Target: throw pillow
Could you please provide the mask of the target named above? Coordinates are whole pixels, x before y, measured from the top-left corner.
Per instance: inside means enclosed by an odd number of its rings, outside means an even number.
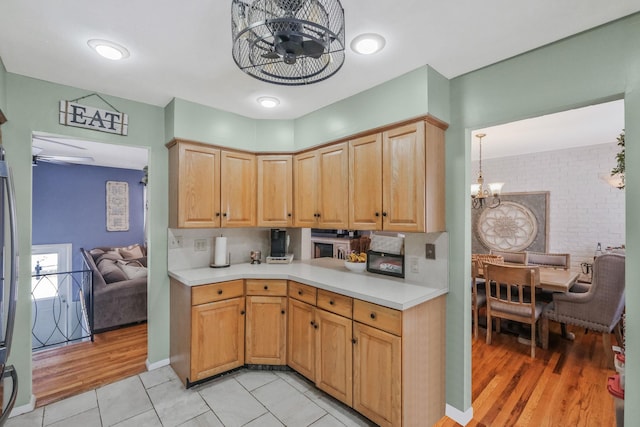
[[[143,277],[147,277],[147,270],[145,267],[133,265],[133,264],[120,264],[122,270],[128,279],[135,279]]]
[[[139,244],[136,244],[125,247],[119,248],[119,252],[125,260],[126,259],[133,259],[140,258],[144,256],[142,249]]]
[[[127,280],[127,277],[123,270],[117,265],[116,261],[108,258],[103,258],[98,262],[97,267],[104,279],[107,284],[122,281]]]

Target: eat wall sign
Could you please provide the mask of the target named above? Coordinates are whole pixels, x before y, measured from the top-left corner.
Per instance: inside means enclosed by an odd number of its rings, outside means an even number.
[[[126,136],[128,129],[128,118],[127,114],[115,111],[110,111],[84,105],[71,101],[64,101],[60,101],[59,123],[63,125],[88,129]]]

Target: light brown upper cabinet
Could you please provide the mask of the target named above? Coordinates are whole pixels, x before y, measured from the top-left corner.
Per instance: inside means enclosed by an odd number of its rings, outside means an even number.
[[[220,150],[205,145],[177,142],[169,146],[169,228],[207,228],[220,226]]]
[[[256,156],[251,153],[247,153],[221,150],[221,188],[220,192],[221,196],[222,227],[247,227],[256,225]]]
[[[380,133],[360,137],[349,142],[350,210],[349,229],[380,230],[416,232],[441,231],[445,229],[444,220],[444,130],[428,122],[420,121],[397,127]]]
[[[294,202],[295,208],[294,225],[298,227],[333,228],[341,229],[348,227],[348,189],[349,185],[348,174],[348,143],[339,143],[294,156]]]
[[[257,155],[257,225],[267,227],[290,227],[293,223],[293,155]]]
[[[254,154],[216,149],[205,144],[182,141],[172,141],[169,145],[169,199],[170,203],[169,228],[247,227],[256,225],[256,162]]]

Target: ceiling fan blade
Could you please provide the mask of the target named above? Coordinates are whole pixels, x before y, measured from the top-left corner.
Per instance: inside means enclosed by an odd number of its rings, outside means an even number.
[[[279,57],[278,53],[274,51],[272,51],[261,55],[263,58],[268,59],[278,59]]]
[[[94,162],[94,158],[90,157],[74,156],[40,155],[36,155],[37,161],[42,161],[54,163],[54,162],[67,163],[90,163]]]
[[[34,135],[33,138],[34,140],[38,140],[42,141],[61,145],[82,150],[86,150],[86,148],[84,147],[79,146],[62,142],[58,141],[57,140],[44,137],[38,135]]]
[[[320,43],[313,40],[303,41],[302,46],[303,54],[311,57],[317,59],[321,57],[324,52],[324,45]]]

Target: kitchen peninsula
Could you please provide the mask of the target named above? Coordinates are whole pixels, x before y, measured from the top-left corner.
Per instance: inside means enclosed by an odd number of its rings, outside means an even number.
[[[432,287],[369,273],[348,272],[341,261],[326,258],[275,265],[236,264],[224,269],[200,268],[170,271],[171,283],[171,365],[187,387],[246,364],[288,366],[314,382],[316,386],[381,425],[392,426],[431,425],[444,415],[445,398],[444,381],[445,297],[446,289],[438,285]]]

